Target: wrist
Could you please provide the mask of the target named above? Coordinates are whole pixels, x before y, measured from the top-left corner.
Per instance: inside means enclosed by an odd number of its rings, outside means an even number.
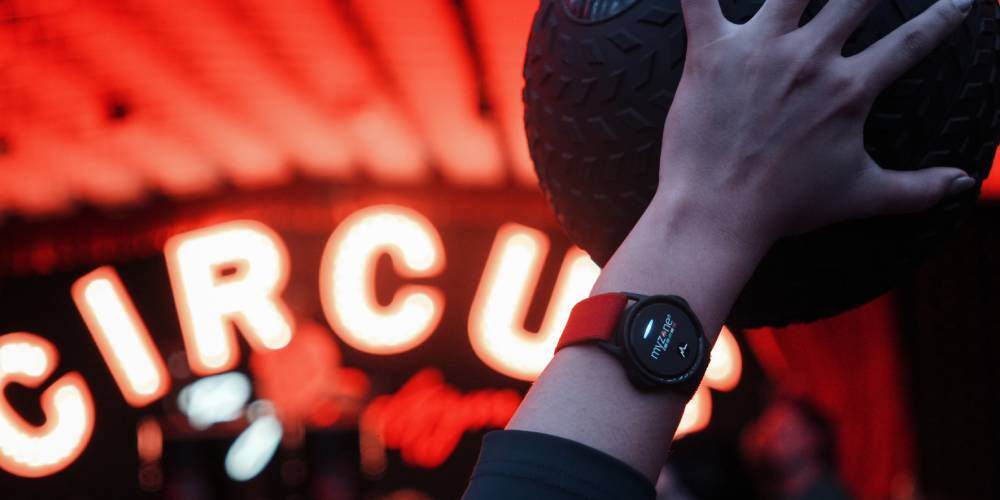
[[[592,293],[631,292],[646,295],[677,295],[684,298],[701,323],[708,346],[712,345],[732,304],[772,241],[768,233],[755,224],[743,227],[717,205],[713,207],[705,200],[678,193],[659,192],[603,270]],[[634,387],[620,361],[596,346],[576,345],[559,351],[529,392],[508,428],[552,434],[579,442],[619,458],[655,480],[687,402],[682,395],[671,392],[644,392]],[[627,424],[629,432],[615,432]]]
[[[763,255],[777,239],[777,233],[773,224],[767,223],[767,219],[754,208],[757,204],[739,195],[717,191],[707,193],[674,185],[669,188],[658,189],[643,216],[655,224],[662,224],[666,221],[670,221],[686,234],[698,234],[698,238],[726,248],[738,249],[753,254]]]
[[[678,194],[657,193],[649,207],[605,267],[592,294],[624,291],[648,295],[677,295],[685,299],[702,322],[708,342],[713,343],[737,296],[770,246],[772,239],[769,233],[752,224],[738,224],[738,219],[708,205],[704,200]]]

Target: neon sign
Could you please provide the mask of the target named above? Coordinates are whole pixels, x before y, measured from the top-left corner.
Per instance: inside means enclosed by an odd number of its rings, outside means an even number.
[[[424,341],[437,327],[443,311],[444,297],[441,291],[432,287],[410,285],[399,290],[390,306],[380,306],[374,296],[375,262],[382,253],[391,256],[397,273],[406,278],[429,277],[440,273],[445,263],[441,239],[436,230],[424,217],[412,210],[394,206],[375,206],[357,212],[344,221],[331,237],[324,252],[320,273],[320,293],[325,313],[334,330],[346,343],[359,350],[375,354],[396,354],[412,349]]]
[[[505,375],[524,380],[534,380],[550,360],[573,305],[587,297],[599,274],[599,270],[581,250],[573,249],[567,253],[541,329],[536,333],[526,331],[522,326],[548,250],[548,238],[539,231],[513,223],[500,227],[469,317],[470,341],[475,352],[488,366]]]
[[[82,316],[126,401],[134,407],[142,407],[160,398],[168,391],[170,383],[163,359],[155,349],[151,338],[115,271],[109,267],[102,267],[78,280],[72,287],[72,295]]]
[[[276,232],[258,221],[233,221],[172,236],[165,244],[164,253],[189,364],[198,375],[212,375],[233,369],[239,361],[238,330],[256,354],[283,351],[295,335],[325,335],[305,328],[297,332],[290,310],[281,297],[290,275],[290,262],[284,242]],[[426,341],[439,325],[447,301],[442,290],[431,285],[402,284],[386,306],[375,299],[376,261],[388,254],[396,274],[404,280],[439,277],[447,263],[445,249],[436,228],[421,213],[398,205],[378,205],[360,209],[346,218],[332,234],[321,257],[319,291],[323,311],[336,336],[358,351],[384,356],[408,352]],[[468,339],[474,353],[486,366],[510,378],[533,381],[553,356],[554,346],[574,304],[587,296],[600,271],[580,249],[572,248],[565,254],[539,330],[532,333],[523,324],[549,250],[549,237],[534,228],[506,223],[496,235],[468,315]],[[64,374],[41,394],[46,423],[38,428],[24,421],[4,397],[1,389],[10,382],[37,388],[54,370],[58,357],[56,346],[33,334],[13,333],[0,336],[0,468],[22,477],[40,477],[56,473],[71,464],[88,444],[95,420],[92,396],[80,373]],[[430,468],[447,459],[463,432],[504,426],[521,399],[516,391],[479,390],[464,395],[444,384],[441,374],[419,371],[396,395],[376,397],[362,413],[362,426],[379,431],[378,449],[398,448],[406,462]],[[72,297],[125,401],[136,409],[150,405],[168,392],[171,383],[163,360],[127,290],[112,267],[101,267],[80,278],[71,289]],[[702,386],[689,404],[677,432],[678,437],[705,428],[711,417],[711,390],[731,391],[740,378],[741,356],[733,335],[724,329],[716,346]],[[412,418],[414,401],[429,401],[427,394],[434,394],[434,405],[421,406],[420,415],[448,425],[428,430]],[[357,370],[345,368],[336,371],[352,387],[368,386],[363,376],[352,376]],[[295,405],[284,404],[278,420],[302,413]],[[256,463],[234,469],[240,477],[258,468]],[[263,360],[256,360],[250,368],[264,369]],[[337,416],[333,413],[319,420],[330,422]]]
[[[234,328],[237,322],[253,349],[280,349],[290,342],[292,329],[291,315],[280,297],[288,278],[289,269],[287,252],[279,236],[265,225],[251,221],[236,221],[179,235],[168,240],[164,252],[173,288],[190,367],[198,374],[207,375],[223,372],[234,368],[238,361]]]
[[[406,463],[427,468],[438,467],[451,455],[464,433],[469,431],[505,427],[521,401],[521,395],[513,389],[483,389],[464,394],[445,383],[441,372],[432,368],[426,368],[413,375],[396,394],[376,397],[369,405],[361,418],[360,429],[363,439],[375,446],[362,446],[363,469],[372,476],[384,465],[384,457],[379,455],[387,448],[399,449]]]

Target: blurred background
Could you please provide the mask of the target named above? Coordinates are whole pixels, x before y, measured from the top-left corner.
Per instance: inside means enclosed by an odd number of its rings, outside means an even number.
[[[0,0],[0,496],[11,499],[60,498],[449,499],[461,495],[485,432],[504,427],[531,381],[546,363],[572,304],[585,296],[598,270],[561,232],[537,186],[523,134],[520,69],[536,1],[526,0],[174,0]],[[724,331],[705,382],[688,408],[671,461],[657,487],[669,498],[845,498],[997,498],[1000,411],[996,402],[1000,258],[1000,184],[993,182],[958,236],[897,290],[842,317],[780,330]]]

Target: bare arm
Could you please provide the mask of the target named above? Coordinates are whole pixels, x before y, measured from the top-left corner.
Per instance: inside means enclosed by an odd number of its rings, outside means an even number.
[[[713,342],[734,301],[765,252],[777,238],[853,218],[926,209],[946,196],[974,187],[975,181],[956,168],[934,168],[906,173],[882,170],[865,151],[862,136],[864,121],[877,94],[928,53],[965,18],[972,1],[940,0],[930,10],[862,53],[845,59],[840,54],[843,43],[878,0],[834,0],[807,26],[796,27],[808,0],[769,0],[755,18],[741,27],[725,21],[716,0],[682,0],[689,42],[685,72],[665,125],[659,189],[649,208],[605,268],[593,293],[625,291],[649,294],[677,294],[687,299]],[[638,392],[628,381],[619,362],[595,347],[573,346],[559,352],[530,391],[507,428],[540,432],[573,440],[613,455],[654,480],[664,461],[686,401],[676,395]]]

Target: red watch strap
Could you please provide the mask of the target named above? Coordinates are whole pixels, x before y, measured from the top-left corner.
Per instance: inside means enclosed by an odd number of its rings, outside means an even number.
[[[621,316],[627,305],[629,300],[625,294],[619,293],[608,293],[591,297],[576,304],[572,310],[564,330],[556,348],[557,352],[564,347],[590,341],[609,340],[613,338]]]

